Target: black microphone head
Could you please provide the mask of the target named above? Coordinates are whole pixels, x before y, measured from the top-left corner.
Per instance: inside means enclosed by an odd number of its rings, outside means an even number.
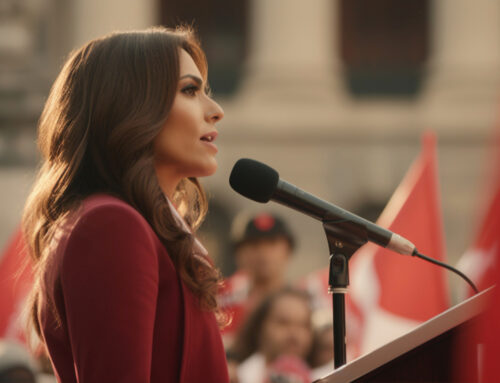
[[[244,196],[257,202],[265,203],[270,200],[275,190],[279,180],[279,175],[277,171],[270,167],[258,161],[250,159],[240,159],[235,164],[232,170],[229,180],[231,186],[235,191]]]

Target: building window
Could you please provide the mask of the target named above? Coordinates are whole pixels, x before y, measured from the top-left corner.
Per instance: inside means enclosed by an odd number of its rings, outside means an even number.
[[[340,0],[341,41],[341,54],[345,69],[346,79],[349,91],[355,96],[392,96],[409,97],[417,95],[420,89],[423,77],[424,64],[428,56],[429,46],[429,0]]]
[[[247,0],[220,0],[207,2],[202,0],[160,0],[161,23],[169,28],[181,24],[193,25],[198,33],[209,64],[209,83],[214,92],[218,95],[225,95],[233,93],[237,88],[240,80],[247,48]]]

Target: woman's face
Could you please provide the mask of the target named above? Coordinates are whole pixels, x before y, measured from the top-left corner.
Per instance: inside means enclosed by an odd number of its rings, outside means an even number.
[[[206,85],[197,66],[190,55],[185,50],[181,49],[179,58],[180,74],[175,97],[166,122],[159,134],[155,139],[154,146],[155,169],[161,186],[167,195],[171,195],[180,180],[187,177],[198,177],[211,175],[216,171],[217,165],[215,157],[217,150],[215,143],[217,132],[214,124],[225,116],[222,109],[205,91]]]

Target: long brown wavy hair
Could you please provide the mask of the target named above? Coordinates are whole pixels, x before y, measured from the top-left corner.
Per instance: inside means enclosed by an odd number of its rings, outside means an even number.
[[[31,296],[31,320],[39,336],[40,328],[37,317],[40,294],[45,294],[52,307],[54,302],[49,289],[42,288],[42,278],[50,257],[48,247],[59,223],[89,195],[101,192],[116,196],[136,208],[146,219],[167,249],[183,281],[198,298],[202,307],[219,313],[216,296],[221,275],[215,268],[192,254],[194,237],[177,226],[156,176],[153,158],[153,142],[165,123],[175,97],[179,76],[179,51],[184,48],[191,56],[206,81],[207,67],[205,56],[196,37],[190,28],[182,27],[172,30],[160,26],[141,31],[115,33],[91,41],[71,54],[51,89],[39,122],[38,144],[43,158],[38,176],[24,210],[23,225],[25,238],[35,271],[35,282]],[[180,183],[174,196],[173,204],[183,207],[184,218],[194,232],[200,225],[207,211],[207,203],[204,191],[196,178],[187,178]]]

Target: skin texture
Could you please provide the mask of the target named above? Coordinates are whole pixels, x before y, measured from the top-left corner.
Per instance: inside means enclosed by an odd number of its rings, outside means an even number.
[[[248,272],[255,285],[265,285],[272,289],[273,288],[280,287],[283,283],[284,274],[291,257],[291,249],[286,238],[280,237],[269,239],[264,239],[247,243],[243,245],[238,249],[237,258],[240,267]]]
[[[298,357],[304,359],[309,351],[312,342],[311,321],[311,313],[307,303],[305,300],[293,295],[284,295],[275,302],[269,313],[263,325],[259,341],[259,350],[265,357],[267,362],[270,363],[279,355],[289,355]]]
[[[192,177],[200,177],[212,175],[217,170],[217,163],[215,157],[217,149],[214,143],[209,143],[200,138],[208,134],[216,132],[215,123],[223,119],[224,113],[222,109],[206,92],[207,85],[194,61],[186,51],[181,49],[179,58],[180,74],[175,98],[167,120],[155,140],[154,145],[155,170],[161,187],[166,195],[171,199],[178,184],[183,178]]]
[[[246,304],[249,313],[269,294],[283,287],[285,283],[285,275],[292,251],[288,241],[283,237],[275,237],[277,238],[262,239],[246,243],[240,246],[237,251],[236,256],[238,268],[247,272],[251,282],[251,285]]]

